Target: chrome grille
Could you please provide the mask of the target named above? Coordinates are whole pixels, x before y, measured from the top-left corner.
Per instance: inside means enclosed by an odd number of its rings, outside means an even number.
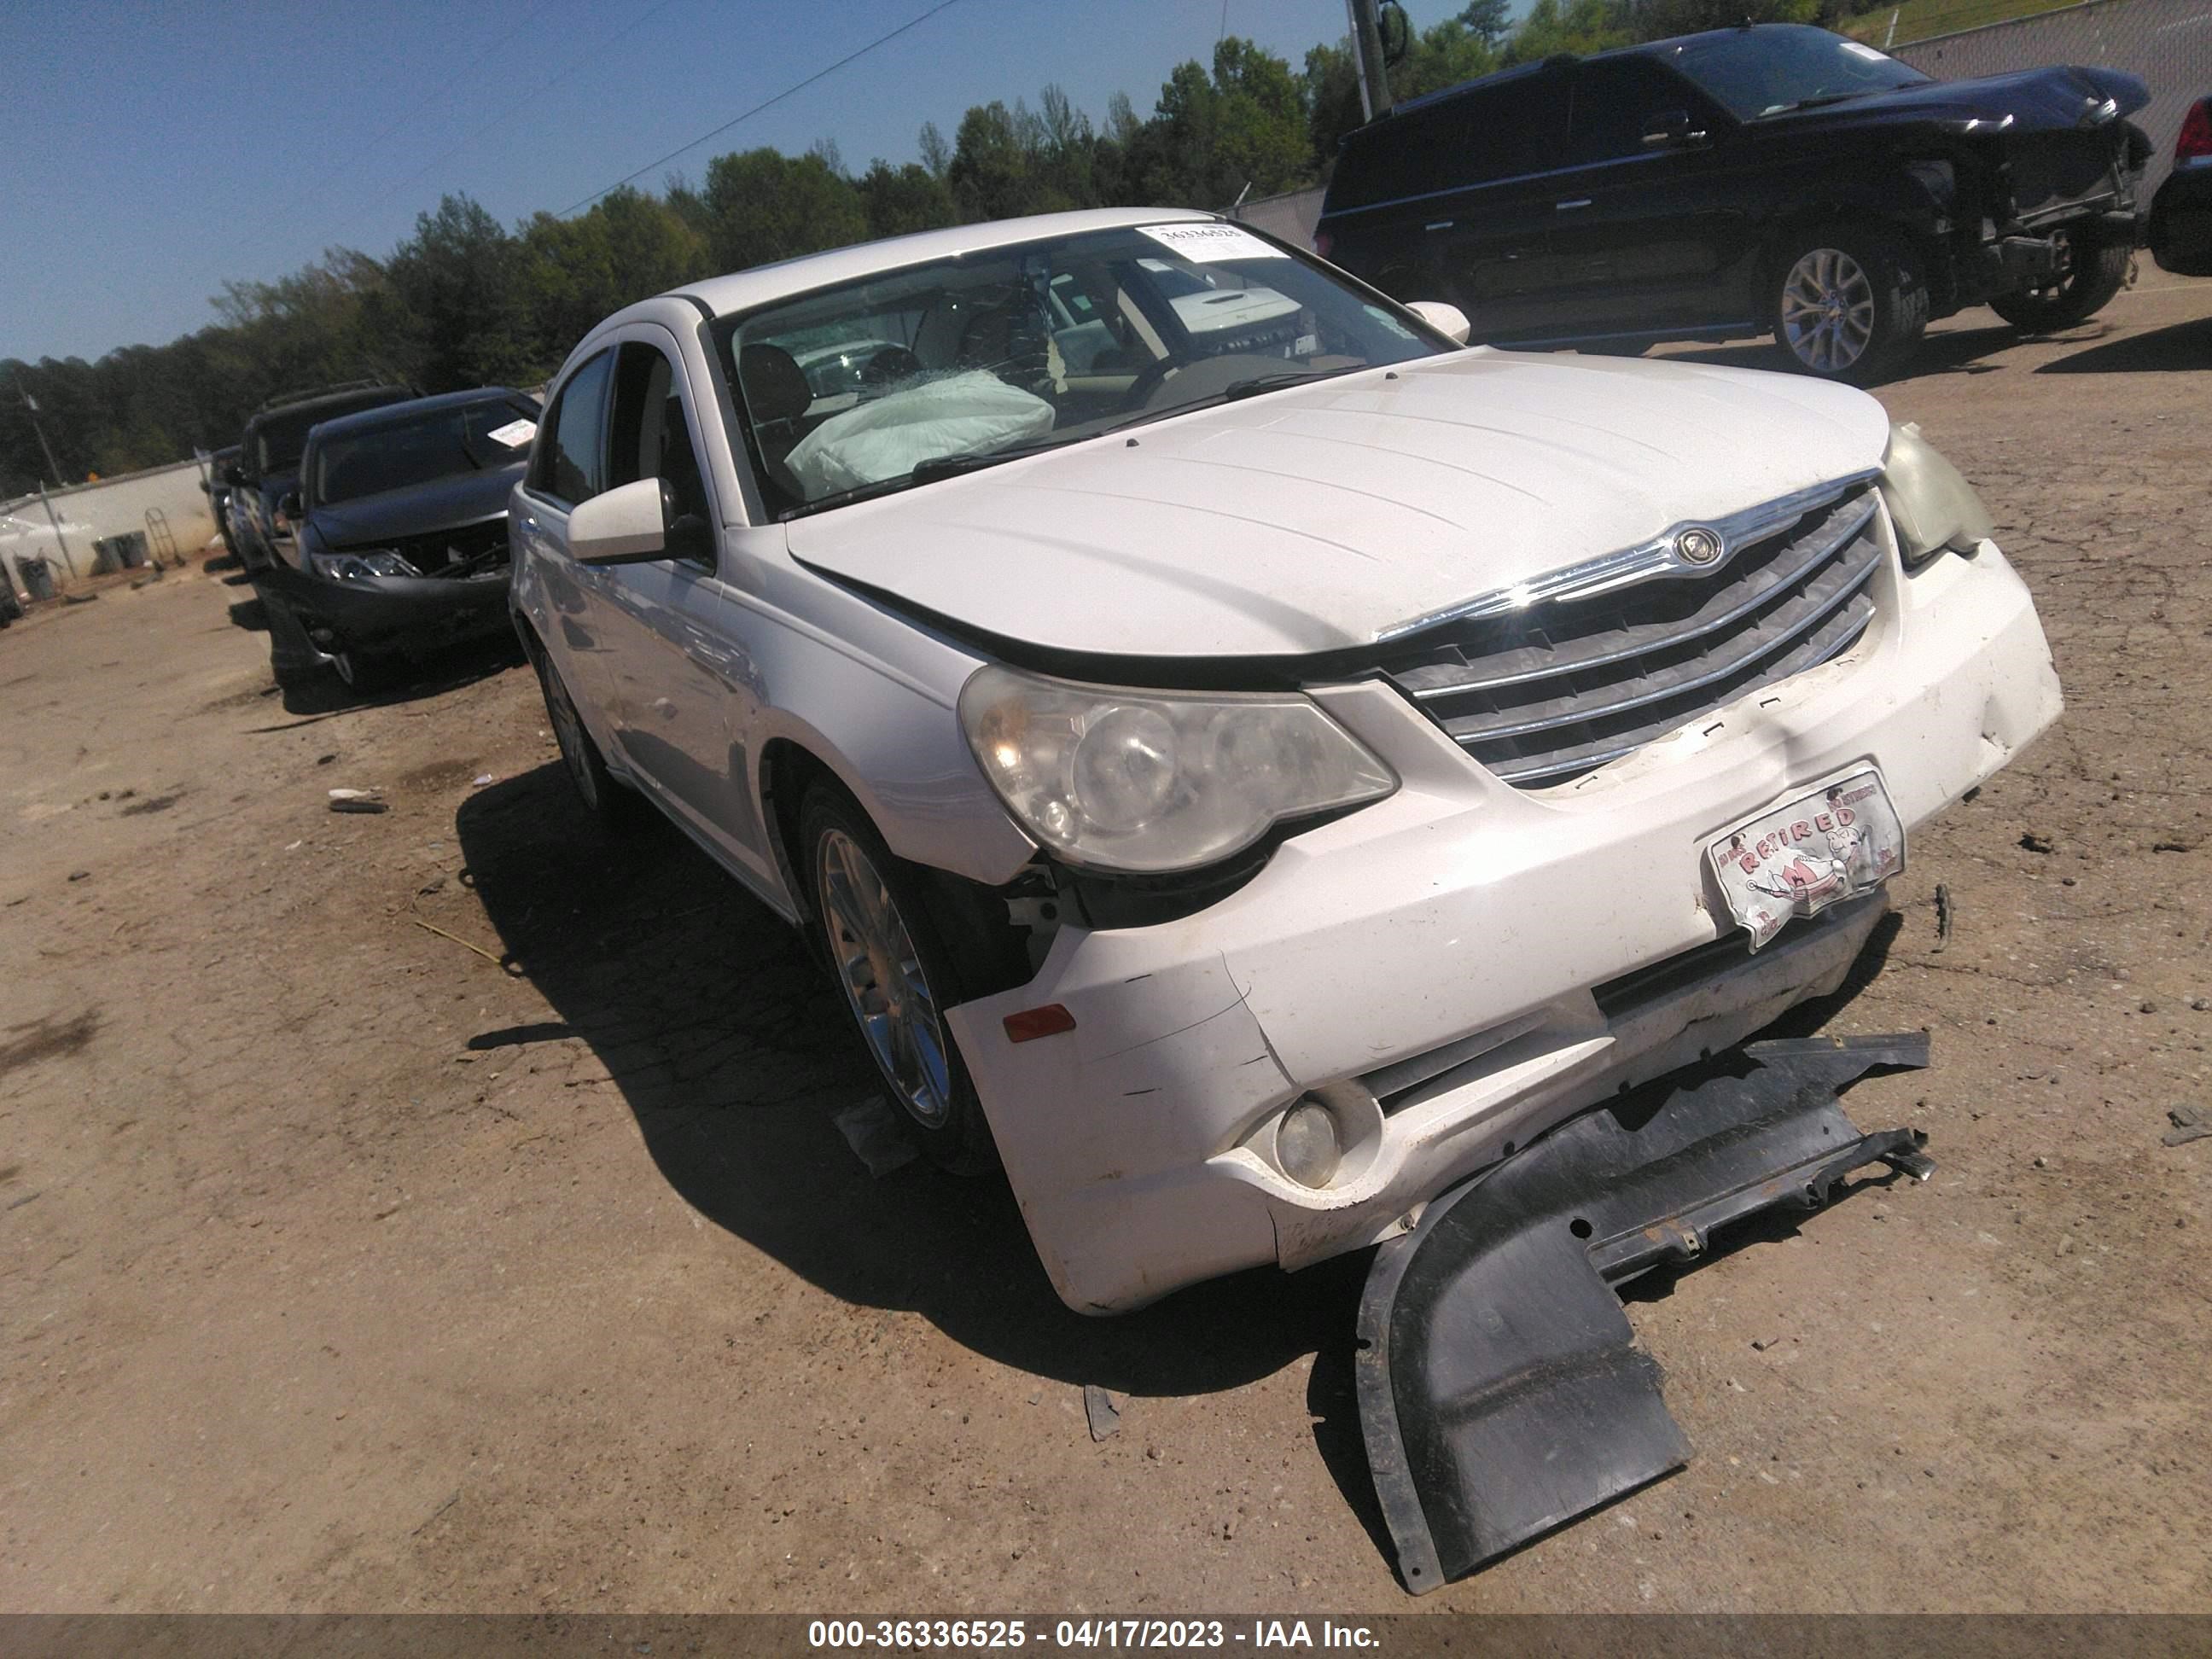
[[[395,549],[423,576],[460,579],[487,574],[507,565],[509,547],[507,515],[503,513],[494,519],[457,527],[403,537],[389,537],[361,544],[361,550]]]
[[[1738,546],[1709,574],[1652,576],[1586,597],[1547,599],[1514,612],[1449,623],[1402,640],[1404,653],[1382,665],[1384,672],[1484,767],[1520,787],[1559,781],[1625,755],[1729,702],[1840,655],[1859,639],[1874,616],[1869,583],[1880,560],[1872,485],[1838,486],[1776,526],[1770,514],[1759,526],[1765,533]]]

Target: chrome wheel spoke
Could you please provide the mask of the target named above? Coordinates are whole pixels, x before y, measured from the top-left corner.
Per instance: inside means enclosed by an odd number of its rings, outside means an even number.
[[[1784,341],[1799,361],[1816,371],[1826,373],[1848,368],[1863,355],[1875,336],[1875,299],[1872,278],[1856,259],[1839,249],[1816,248],[1802,254],[1785,278],[1779,298],[1779,319]]]
[[[863,848],[842,832],[831,830],[821,841],[817,860],[817,888],[841,988],[880,1073],[907,1109],[925,1126],[938,1127],[950,1115],[951,1092],[950,1068],[935,997],[890,887]]]

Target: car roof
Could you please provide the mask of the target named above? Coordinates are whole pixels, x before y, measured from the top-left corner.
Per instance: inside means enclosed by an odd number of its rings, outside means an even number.
[[[1564,52],[1500,70],[1397,104],[1389,113],[1345,135],[1345,143],[1385,132],[1395,118],[1449,103],[1466,94],[1485,91],[1579,64],[1633,56],[1661,58],[1698,41],[1727,36],[1785,31],[1801,32],[1818,26],[1776,22],[1734,26],[1622,46],[1585,55]]]
[[[486,386],[384,404],[317,423],[311,436],[317,439],[350,434],[438,410],[496,399],[521,398],[526,395],[505,386]]]
[[[265,401],[250,417],[249,424],[258,423],[268,417],[287,416],[320,406],[359,401],[388,393],[399,393],[402,399],[412,397],[411,388],[404,385],[359,382],[306,393],[283,396]]]
[[[671,293],[698,302],[717,317],[745,311],[771,301],[881,272],[1036,240],[1156,223],[1209,221],[1221,216],[1187,208],[1098,210],[1028,216],[910,234],[764,265],[688,285]],[[626,312],[609,319],[602,329],[628,319]]]

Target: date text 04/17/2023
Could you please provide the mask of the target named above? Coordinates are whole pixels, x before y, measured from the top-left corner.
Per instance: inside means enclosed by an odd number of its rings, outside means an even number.
[[[1123,1619],[1088,1617],[1054,1620],[993,1618],[965,1620],[814,1620],[808,1624],[808,1645],[817,1650],[875,1648],[897,1650],[1012,1650],[1033,1645],[1060,1650],[1119,1649],[1377,1649],[1382,1644],[1368,1626],[1298,1618],[1219,1619]]]

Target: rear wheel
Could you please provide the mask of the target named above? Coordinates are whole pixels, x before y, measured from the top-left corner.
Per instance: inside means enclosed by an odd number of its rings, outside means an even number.
[[[643,804],[635,793],[613,777],[559,674],[540,647],[530,646],[526,652],[538,675],[550,724],[570,781],[588,812],[606,830],[617,833],[635,827]]]
[[[2049,332],[2073,326],[2098,313],[2125,286],[2132,255],[2131,246],[2062,229],[2053,234],[2060,251],[2059,269],[2052,279],[2043,286],[2019,290],[1991,300],[1990,306],[2005,320],[2029,332]]]
[[[996,1155],[975,1091],[943,1015],[973,993],[935,921],[924,875],[892,855],[866,817],[843,792],[817,783],[800,804],[799,843],[817,939],[854,1024],[908,1135],[933,1162],[957,1174],[978,1174],[996,1165]]]
[[[1926,330],[1929,305],[1927,285],[1916,258],[1896,240],[1878,232],[1844,225],[1812,233],[1785,245],[1773,268],[1771,301],[1774,337],[1794,368],[1825,379],[1863,386],[1883,375],[1917,344]]]

